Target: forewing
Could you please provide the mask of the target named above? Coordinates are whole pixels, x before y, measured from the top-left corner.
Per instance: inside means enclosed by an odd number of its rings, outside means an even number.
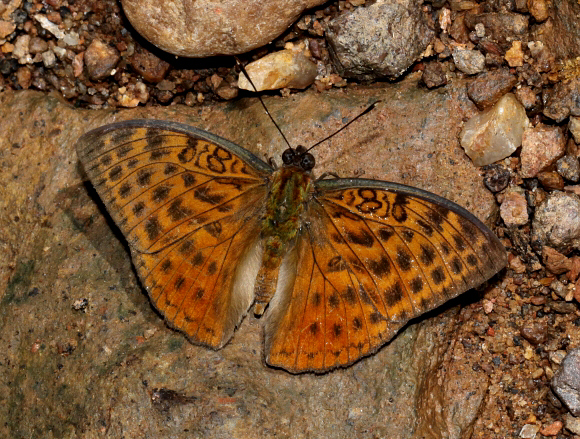
[[[209,133],[185,125],[169,122],[137,120],[108,125],[84,134],[77,143],[77,152],[85,170],[111,216],[126,238],[140,276],[152,300],[171,326],[184,331],[192,341],[215,347],[221,346],[229,339],[236,325],[251,304],[252,296],[248,285],[243,286],[241,280],[259,264],[255,259],[261,248],[256,239],[260,214],[266,194],[266,180],[271,171],[270,167],[243,148]]]
[[[295,372],[322,371],[350,364],[362,357],[374,352],[387,341],[409,320],[435,307],[490,278],[506,264],[505,250],[495,235],[470,213],[450,201],[421,190],[391,183],[357,179],[338,179],[318,181],[317,194],[310,204],[301,241],[298,245],[299,261],[295,283],[286,293],[289,298],[280,301],[267,328],[266,349],[267,363]]]

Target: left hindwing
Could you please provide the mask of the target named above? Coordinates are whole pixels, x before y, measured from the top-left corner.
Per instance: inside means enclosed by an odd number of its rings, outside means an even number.
[[[496,236],[480,221],[460,206],[428,192],[394,183],[359,179],[319,180],[308,211],[304,233],[298,247],[300,264],[287,309],[275,313],[277,323],[269,326],[274,330],[267,337],[267,362],[295,371],[312,370],[322,371],[350,363],[373,352],[392,337],[407,321],[482,283],[506,265],[506,252]],[[316,345],[316,340],[324,340],[323,346]],[[283,328],[284,334],[274,328]]]

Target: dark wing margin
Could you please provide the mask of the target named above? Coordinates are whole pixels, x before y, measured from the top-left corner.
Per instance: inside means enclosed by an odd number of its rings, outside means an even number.
[[[307,222],[297,247],[299,266],[296,270],[296,280],[284,297],[272,303],[272,313],[266,329],[266,362],[297,373],[307,371],[322,372],[341,366],[346,366],[375,351],[394,336],[399,329],[411,319],[484,282],[504,267],[507,262],[506,252],[499,240],[484,224],[464,209],[448,200],[418,189],[392,183],[359,179],[334,179],[317,181],[317,192],[309,207]]]

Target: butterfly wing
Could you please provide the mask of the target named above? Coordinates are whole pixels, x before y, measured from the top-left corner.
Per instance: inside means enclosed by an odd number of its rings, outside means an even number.
[[[390,339],[409,320],[484,282],[506,265],[506,252],[496,236],[476,218],[460,206],[428,192],[394,183],[359,179],[336,179],[318,181],[316,194],[310,203],[303,233],[292,258],[301,262],[287,265],[296,271],[295,281],[287,285],[278,299],[273,301],[266,331],[266,362],[293,372],[324,371],[340,366],[346,366],[375,351]]]
[[[273,169],[248,151],[213,134],[181,124],[162,121],[133,120],[104,126],[82,136],[77,143],[77,152],[86,172],[111,216],[127,240],[139,275],[154,305],[164,316],[169,325],[184,332],[193,342],[216,348],[226,343],[253,301],[253,284],[260,262],[259,219],[267,191],[266,181]]]

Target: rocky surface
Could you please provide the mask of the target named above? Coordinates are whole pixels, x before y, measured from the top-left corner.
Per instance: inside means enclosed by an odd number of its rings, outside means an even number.
[[[167,328],[153,309],[136,279],[127,251],[90,186],[82,180],[82,171],[76,159],[73,141],[88,129],[120,119],[145,117],[185,122],[217,133],[248,147],[263,158],[278,158],[285,146],[255,99],[199,111],[185,107],[137,109],[124,112],[78,110],[37,93],[6,93],[0,96],[0,128],[3,132],[2,215],[2,282],[0,382],[0,417],[10,421],[0,427],[0,436],[29,438],[36,431],[52,429],[59,438],[84,431],[92,435],[101,432],[109,436],[149,434],[208,437],[237,434],[247,437],[287,435],[296,429],[321,437],[329,428],[335,437],[352,437],[371,428],[379,434],[413,438],[414,432],[433,427],[434,417],[442,417],[437,429],[447,429],[447,417],[461,418],[459,432],[469,428],[483,400],[487,378],[482,374],[478,382],[441,385],[429,376],[449,361],[446,338],[456,323],[457,308],[436,311],[438,317],[410,327],[378,354],[352,367],[321,376],[311,375],[296,376],[265,366],[262,359],[261,321],[248,316],[228,346],[216,352],[189,344],[183,336]],[[376,98],[382,101],[372,116],[317,148],[318,172],[329,171],[415,184],[459,202],[485,219],[493,216],[496,204],[477,179],[477,170],[462,154],[456,135],[444,127],[457,124],[462,115],[449,111],[450,106],[463,101],[466,115],[474,111],[462,87],[448,89],[447,93],[426,92],[421,100],[430,104],[421,111],[407,107],[417,101],[416,81],[408,81],[397,86],[322,94],[308,93],[285,100],[273,97],[265,102],[292,144],[311,144],[338,128]],[[434,402],[455,407],[440,413],[423,410]],[[460,395],[476,392],[471,405],[463,406]],[[431,127],[418,138],[415,134],[424,125]]]

